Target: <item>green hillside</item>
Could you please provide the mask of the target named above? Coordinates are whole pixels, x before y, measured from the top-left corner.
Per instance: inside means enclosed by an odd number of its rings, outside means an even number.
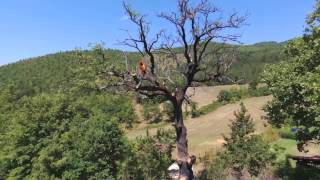
[[[36,94],[40,92],[55,92],[61,89],[73,87],[74,81],[80,78],[83,74],[79,75],[78,70],[82,68],[86,68],[86,64],[80,64],[79,61],[82,58],[86,58],[86,56],[92,54],[92,51],[81,51],[81,55],[79,55],[79,51],[71,51],[67,52],[61,52],[40,57],[31,58],[11,64],[0,67],[0,83],[2,88],[6,84],[14,83],[18,88],[26,92],[22,93],[31,93]],[[256,79],[263,68],[265,64],[277,63],[285,59],[284,50],[285,43],[267,42],[250,45],[240,46],[239,51],[239,57],[234,63],[229,72],[232,77],[245,80],[242,82],[248,82]],[[124,63],[124,57],[121,51],[108,49],[105,53],[105,56],[112,61],[119,61],[115,63]],[[138,54],[134,53],[129,53],[128,60],[129,58],[129,63],[134,64],[139,58]]]
[[[272,64],[277,63],[285,59],[284,49],[286,42],[281,43],[273,42],[260,42],[262,43],[257,43],[253,45],[249,45],[241,46],[239,50],[240,51],[239,58],[233,65],[229,72],[233,77],[243,78],[245,82],[249,82],[256,79],[262,71],[266,64]]]

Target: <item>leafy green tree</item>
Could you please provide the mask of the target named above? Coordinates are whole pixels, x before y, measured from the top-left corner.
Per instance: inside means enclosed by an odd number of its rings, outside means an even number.
[[[125,124],[128,128],[132,127],[132,124],[136,121],[136,117],[131,97],[127,97],[116,95],[107,94],[103,95],[99,94],[93,94],[95,95],[91,95],[80,98],[77,100],[84,104],[90,109],[98,109],[102,111],[103,113],[108,114],[111,116],[120,123]]]
[[[112,116],[112,112],[105,112],[100,103],[95,99],[85,98],[88,101],[76,100],[61,94],[53,95],[41,94],[34,97],[26,97],[22,98],[19,107],[12,116],[12,123],[10,123],[10,129],[2,135],[1,144],[5,146],[0,149],[0,178],[26,179],[116,179],[119,174],[128,147],[127,142],[119,125],[118,119]],[[90,105],[96,102],[95,106]]]
[[[44,147],[48,145],[53,137],[58,136],[66,130],[68,123],[73,115],[73,112],[68,108],[68,104],[65,97],[61,96],[50,97],[46,95],[40,95],[34,98],[25,98],[21,101],[21,105],[14,115],[12,121],[12,123],[9,130],[3,138],[9,140],[5,146],[7,147],[2,150],[1,162],[5,162],[2,168],[8,177],[19,178],[26,177],[32,173],[34,163],[38,161],[39,154]]]
[[[251,175],[257,176],[261,170],[271,163],[274,158],[274,154],[270,150],[270,146],[265,142],[263,140],[261,136],[253,134],[255,131],[254,124],[252,118],[247,113],[245,106],[241,102],[241,110],[235,113],[236,118],[232,121],[230,126],[231,132],[227,138],[225,135],[224,139],[226,142],[224,145],[225,151],[219,154],[219,160],[223,163],[226,168],[229,168],[234,171],[241,174],[244,169],[247,169]]]
[[[81,126],[73,130],[75,134],[74,137],[74,144],[71,150],[66,154],[67,162],[67,170],[63,172],[63,178],[70,179],[117,179],[121,168],[121,163],[126,156],[127,147],[125,137],[124,139],[123,133],[116,120],[111,118],[110,116],[100,111],[97,111]]]
[[[298,129],[296,136],[298,143],[298,149],[302,150],[305,144],[310,141],[319,142],[320,138],[319,134],[320,132],[320,63],[320,28],[319,24],[320,20],[320,1],[316,1],[315,11],[309,15],[307,21],[307,26],[303,38],[295,39],[288,44],[286,52],[292,59],[290,62],[284,62],[277,65],[268,66],[264,72],[263,78],[272,92],[274,98],[273,101],[268,104],[266,108],[270,122],[274,124],[281,125],[285,123],[288,118],[292,120],[292,125],[296,126]]]

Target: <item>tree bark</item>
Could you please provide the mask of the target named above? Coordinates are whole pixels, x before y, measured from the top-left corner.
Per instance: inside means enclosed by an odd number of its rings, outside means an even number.
[[[177,155],[177,162],[179,166],[180,170],[179,171],[179,179],[182,180],[192,180],[194,176],[193,175],[192,166],[195,160],[195,157],[189,157],[188,149],[187,130],[184,124],[182,108],[183,98],[180,97],[184,97],[182,92],[178,92],[180,93],[176,95],[176,102],[174,102],[174,106],[175,124],[176,135]]]

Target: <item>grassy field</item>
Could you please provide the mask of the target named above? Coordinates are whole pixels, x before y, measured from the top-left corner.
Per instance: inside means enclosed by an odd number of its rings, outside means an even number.
[[[206,114],[196,118],[190,118],[186,119],[185,124],[188,130],[189,150],[190,154],[194,154],[198,157],[202,157],[207,152],[214,154],[222,148],[223,141],[222,134],[227,134],[229,130],[228,124],[230,124],[230,119],[234,119],[234,111],[238,110],[240,102],[235,102],[237,103],[223,105],[219,106]],[[310,156],[320,154],[320,146],[308,146],[309,153],[300,152],[297,150],[296,141],[292,139],[281,138],[273,142],[270,145],[276,145],[282,149],[277,156],[277,162],[282,164],[279,168],[279,172],[284,174],[283,179],[304,179],[309,177],[318,179],[319,170],[301,170],[301,168],[296,168],[296,165],[294,161],[290,160],[288,165],[281,163],[286,161],[286,155],[301,155]],[[263,133],[267,128],[265,126],[265,122],[262,118],[266,113],[261,109],[266,103],[272,99],[272,96],[265,96],[261,97],[254,97],[241,100],[247,108],[256,125],[257,133]],[[195,88],[195,94],[192,98],[192,101],[196,102],[200,109],[210,105],[216,98],[220,91],[233,88],[239,88],[240,86],[231,85],[231,86],[199,87]],[[158,128],[174,129],[171,124],[163,122],[156,124],[149,124],[144,122],[141,113],[140,114],[140,124],[136,125],[133,129],[127,131],[127,136],[131,139],[145,135],[147,128],[150,134],[154,134]],[[141,111],[142,107],[138,105],[135,111]],[[201,165],[196,165],[194,170],[201,169]],[[193,93],[190,89],[188,93],[192,94]],[[173,152],[174,158],[177,152]]]
[[[278,161],[285,160],[287,154],[288,155],[295,155],[306,156],[310,156],[319,155],[320,153],[320,146],[318,145],[310,145],[306,148],[307,152],[299,152],[297,149],[297,144],[296,140],[292,139],[288,139],[280,138],[280,139],[273,143],[271,144],[276,145],[277,145],[283,148],[284,148],[284,150],[278,157]]]
[[[295,161],[291,159],[286,159],[287,155],[293,155],[310,156],[319,155],[320,153],[320,149],[319,145],[314,145],[308,146],[308,152],[299,152],[296,145],[296,141],[297,140],[280,138],[280,139],[271,144],[276,145],[282,147],[283,149],[277,156],[277,163],[278,161],[277,171],[281,178],[279,179],[284,179],[301,180],[308,179],[313,180],[320,179],[320,171],[318,168],[299,166],[297,166]]]
[[[240,106],[239,105],[240,102],[236,102],[238,103],[228,104],[220,107],[214,111],[207,114],[199,117],[186,120],[185,124],[188,130],[189,148],[191,154],[200,155],[208,151],[217,151],[220,149],[223,142],[222,135],[228,133],[229,129],[228,124],[230,123],[230,119],[234,119],[234,111],[238,110]],[[262,97],[255,97],[242,100],[254,120],[258,132],[262,132],[264,129],[264,121],[260,118],[265,115],[265,114],[262,108],[272,97],[270,96],[266,96]],[[196,90],[196,94],[198,94],[193,97],[193,101],[196,101],[200,107],[210,104],[215,99],[219,92],[223,89],[229,89],[237,86],[216,86],[214,87],[198,87]],[[147,128],[150,134],[154,134],[159,127],[168,128],[173,128],[171,124],[164,124],[152,125],[142,124],[132,129],[127,132],[127,136],[131,139],[137,137],[142,136],[146,134],[146,130]],[[206,98],[202,93],[207,94],[211,94]]]

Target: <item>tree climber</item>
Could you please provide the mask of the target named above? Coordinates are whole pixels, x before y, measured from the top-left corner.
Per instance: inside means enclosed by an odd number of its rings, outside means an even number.
[[[147,67],[143,60],[140,60],[138,63],[138,77],[137,75],[139,82],[136,87],[137,88],[139,88],[143,80],[144,80],[147,73]]]

